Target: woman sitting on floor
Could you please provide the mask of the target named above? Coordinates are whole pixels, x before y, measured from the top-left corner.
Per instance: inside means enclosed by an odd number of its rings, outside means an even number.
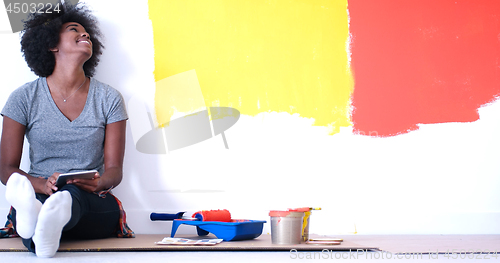
[[[21,39],[22,52],[29,67],[39,78],[20,87],[12,93],[2,111],[3,123],[0,152],[0,179],[6,186],[6,199],[12,206],[12,219],[15,230],[21,236],[26,247],[40,257],[53,257],[58,249],[61,237],[84,239],[106,238],[116,234],[118,229],[124,236],[134,236],[122,220],[123,213],[120,202],[107,192],[121,182],[124,153],[127,114],[122,96],[117,90],[92,78],[103,48],[95,19],[85,6],[65,4],[60,11],[34,13],[25,24],[25,29]],[[54,185],[59,174],[86,170],[98,170],[92,179],[74,179],[59,189]],[[25,135],[30,145],[29,155],[31,164],[28,174],[19,169]]]

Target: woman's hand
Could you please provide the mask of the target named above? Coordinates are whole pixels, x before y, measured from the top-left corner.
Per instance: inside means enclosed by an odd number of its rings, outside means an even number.
[[[76,186],[85,191],[91,193],[95,192],[98,188],[100,181],[101,178],[99,173],[97,171],[96,173],[92,179],[78,179],[68,180],[67,183],[76,185]]]
[[[43,193],[50,196],[51,195],[56,191],[59,189],[55,186],[58,177],[61,174],[56,172],[47,179],[45,185],[43,189]]]

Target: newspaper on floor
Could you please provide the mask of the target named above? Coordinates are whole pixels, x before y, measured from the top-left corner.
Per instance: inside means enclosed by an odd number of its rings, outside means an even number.
[[[195,239],[177,238],[165,237],[162,241],[156,242],[155,243],[155,244],[162,245],[209,245],[215,245],[223,241],[223,239]]]

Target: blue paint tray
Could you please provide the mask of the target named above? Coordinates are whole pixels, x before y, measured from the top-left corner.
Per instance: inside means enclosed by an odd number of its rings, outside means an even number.
[[[195,221],[191,220],[175,219],[172,225],[171,237],[174,237],[176,232],[178,228],[181,224],[189,225],[193,225],[197,227],[197,232],[199,236],[207,235],[210,233],[214,234],[217,238],[222,239],[225,241],[232,241],[253,239],[261,235],[263,227],[263,225],[267,221],[255,220],[242,220],[234,219],[229,222],[205,221]]]

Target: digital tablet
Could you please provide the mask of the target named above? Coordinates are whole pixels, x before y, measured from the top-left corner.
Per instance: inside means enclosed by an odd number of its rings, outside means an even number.
[[[94,178],[94,177],[97,172],[96,170],[92,170],[88,171],[76,172],[60,174],[56,182],[56,186],[59,188],[65,185],[68,180],[79,179],[90,179]]]

